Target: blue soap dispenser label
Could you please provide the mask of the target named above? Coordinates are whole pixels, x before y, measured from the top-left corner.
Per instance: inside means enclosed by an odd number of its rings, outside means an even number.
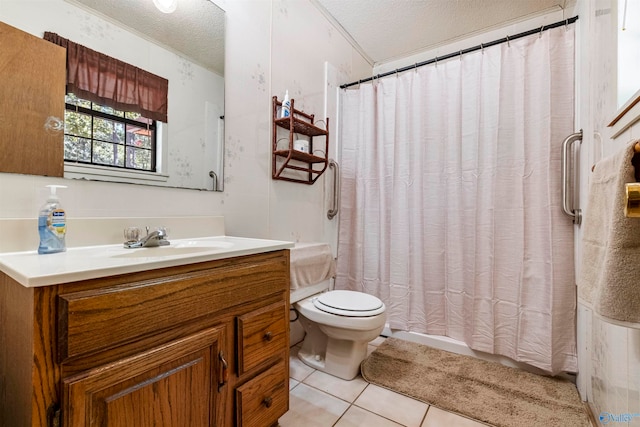
[[[47,227],[54,233],[59,237],[63,237],[66,232],[66,218],[65,211],[59,208],[50,212],[47,223]]]

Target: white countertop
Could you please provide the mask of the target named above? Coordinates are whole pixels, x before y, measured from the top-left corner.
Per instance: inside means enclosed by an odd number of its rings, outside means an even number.
[[[68,248],[66,252],[51,254],[39,254],[35,251],[0,253],[0,270],[21,284],[26,287],[37,287],[110,276],[121,274],[182,265],[279,250],[293,248],[294,242],[224,236],[170,240],[171,245],[153,248],[126,249],[121,245],[109,245]]]

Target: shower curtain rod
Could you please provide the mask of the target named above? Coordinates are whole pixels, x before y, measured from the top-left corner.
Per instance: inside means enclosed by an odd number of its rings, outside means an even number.
[[[472,47],[460,50],[460,51],[433,58],[413,65],[407,66],[350,83],[342,85],[339,88],[344,89],[356,85],[402,72],[415,69],[419,67],[440,61],[456,57],[475,51],[506,42],[538,33],[554,28],[573,23],[578,20],[578,16],[574,16],[574,17],[543,26],[539,28],[516,34],[516,35],[506,37]]]

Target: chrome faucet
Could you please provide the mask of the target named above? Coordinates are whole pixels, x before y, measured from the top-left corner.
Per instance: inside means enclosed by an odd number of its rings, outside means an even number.
[[[161,227],[149,233],[149,227],[146,227],[147,234],[141,238],[137,240],[130,240],[125,242],[124,245],[125,248],[133,248],[152,247],[165,246],[171,244],[167,239],[167,234],[165,228]]]

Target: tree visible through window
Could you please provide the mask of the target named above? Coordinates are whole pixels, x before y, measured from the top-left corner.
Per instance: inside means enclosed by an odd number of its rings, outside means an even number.
[[[143,117],[138,113],[120,111],[79,98],[72,94],[66,94],[64,153],[65,161],[87,164],[91,164],[129,169],[152,171],[156,171],[156,124],[154,120]]]

